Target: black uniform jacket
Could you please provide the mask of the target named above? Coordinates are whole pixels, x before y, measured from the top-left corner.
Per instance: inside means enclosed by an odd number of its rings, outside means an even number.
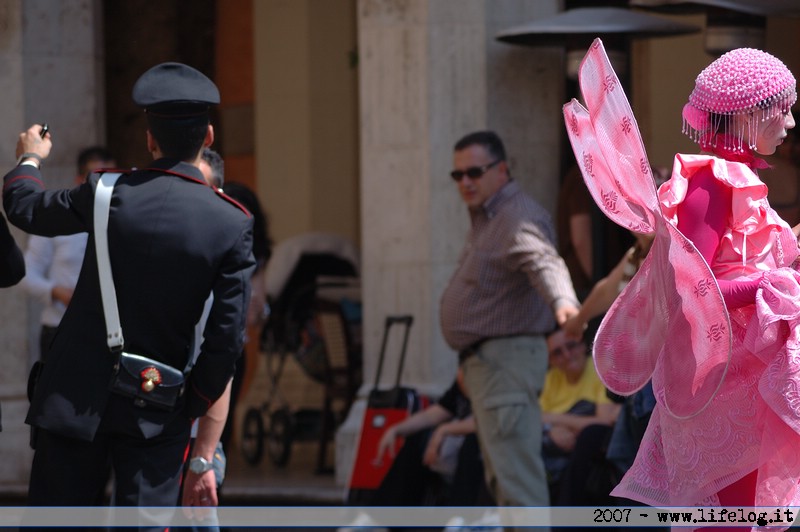
[[[9,230],[8,225],[4,217],[0,216],[0,287],[8,287],[17,284],[25,275],[25,266],[23,253],[17,245]]]
[[[242,350],[245,315],[249,298],[249,281],[255,265],[252,253],[252,218],[246,210],[206,185],[198,168],[186,163],[162,158],[147,168],[122,175],[115,185],[111,203],[108,233],[110,258],[126,351],[151,357],[183,371],[189,357],[193,331],[210,291],[215,297],[204,335],[200,356],[189,377],[180,408],[172,414],[131,405],[121,418],[115,407],[115,426],[122,426],[147,438],[155,436],[177,416],[199,417],[223,391],[234,372],[235,363]],[[71,190],[46,190],[38,168],[21,164],[4,177],[3,201],[10,222],[27,232],[48,237],[87,231],[90,235],[82,268],[72,299],[54,338],[25,422],[57,433],[85,440],[92,440],[111,397],[108,387],[111,378],[114,359],[107,346],[105,322],[100,294],[93,227],[93,203],[98,174],[91,174],[87,182]]]

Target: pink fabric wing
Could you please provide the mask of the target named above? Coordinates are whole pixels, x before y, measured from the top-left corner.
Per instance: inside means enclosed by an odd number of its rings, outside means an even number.
[[[696,415],[708,405],[723,381],[731,353],[731,330],[728,313],[713,275],[696,247],[662,216],[648,161],[637,125],[628,101],[600,41],[596,39],[581,65],[579,80],[588,110],[574,100],[564,106],[565,121],[571,143],[587,186],[600,209],[616,223],[633,231],[656,234],[655,242],[641,268],[607,313],[595,338],[594,357],[599,375],[609,389],[624,396],[641,388],[652,375],[656,395],[672,416],[683,418]]]

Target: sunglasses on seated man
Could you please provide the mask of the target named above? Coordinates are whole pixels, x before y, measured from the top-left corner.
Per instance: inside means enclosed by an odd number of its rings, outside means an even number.
[[[491,163],[478,167],[470,167],[465,170],[454,170],[450,172],[451,179],[459,183],[465,175],[471,179],[477,179],[482,177],[488,170],[502,161],[502,159],[498,159]]]
[[[569,340],[563,345],[559,346],[555,348],[549,352],[549,356],[555,358],[566,355],[574,350],[578,348],[583,348],[584,345],[583,342]]]

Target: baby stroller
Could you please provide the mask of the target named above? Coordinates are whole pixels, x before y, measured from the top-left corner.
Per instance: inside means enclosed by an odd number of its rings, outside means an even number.
[[[353,244],[342,236],[320,233],[308,233],[287,240],[275,247],[266,274],[266,288],[270,314],[261,334],[261,350],[266,354],[266,369],[269,387],[268,396],[262,406],[248,409],[243,419],[241,445],[244,458],[251,465],[259,464],[265,449],[274,466],[282,467],[289,463],[292,441],[319,439],[317,473],[332,471],[326,464],[327,444],[352,403],[361,381],[361,314],[358,255]],[[323,404],[320,410],[306,408],[293,410],[281,394],[279,383],[287,358],[290,354],[308,376],[325,387]],[[343,410],[334,410],[334,402],[343,403]]]

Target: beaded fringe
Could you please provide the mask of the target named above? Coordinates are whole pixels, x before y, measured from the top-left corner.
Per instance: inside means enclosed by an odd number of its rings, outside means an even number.
[[[691,126],[684,117],[682,121],[682,133],[686,134],[690,139],[701,146],[709,145],[717,148],[717,140],[723,137],[725,144],[724,149],[742,153],[748,151],[744,148],[745,138],[749,139],[748,148],[753,151],[756,147],[758,123],[767,121],[779,113],[788,112],[797,99],[796,90],[792,87],[759,103],[755,109],[723,114],[715,113],[709,113],[709,128],[702,130],[698,130]],[[759,121],[751,120],[734,132],[733,127],[736,119],[747,114],[758,115]],[[728,134],[717,136],[723,132]]]

